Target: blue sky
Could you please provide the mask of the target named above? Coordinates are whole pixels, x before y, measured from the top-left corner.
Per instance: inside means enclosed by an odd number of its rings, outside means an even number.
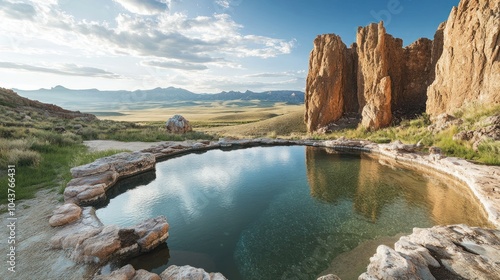
[[[319,34],[332,33],[340,35],[348,46],[355,41],[357,27],[384,20],[389,33],[404,40],[406,46],[420,37],[432,38],[438,25],[447,19],[452,7],[458,5],[459,0],[354,0],[348,1],[330,0],[79,0],[0,0],[0,73],[0,87],[27,89],[49,88],[58,85],[76,89],[93,88],[114,90],[121,89],[131,90],[175,86],[198,92],[218,92],[224,90],[247,90],[260,91],[286,89],[304,90],[308,67],[308,59],[314,38]]]

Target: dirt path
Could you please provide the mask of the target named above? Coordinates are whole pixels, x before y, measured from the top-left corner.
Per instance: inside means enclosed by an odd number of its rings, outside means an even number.
[[[0,279],[49,279],[53,280],[64,279],[90,279],[94,271],[91,268],[76,264],[69,259],[64,251],[60,250],[51,250],[48,244],[48,240],[58,231],[49,225],[48,220],[56,206],[62,204],[59,200],[60,197],[55,190],[43,190],[38,192],[36,198],[17,202],[16,205],[15,217],[17,218],[15,231],[16,249],[16,256],[15,273],[8,271],[7,258],[9,251],[7,242],[10,231],[7,226],[10,222],[8,213],[1,213],[0,218],[2,225],[0,244],[0,253],[2,260],[0,270]]]
[[[90,151],[116,150],[124,150],[137,151],[148,148],[152,146],[159,144],[163,142],[125,142],[110,140],[93,140],[89,141],[84,141],[84,144],[88,147]]]

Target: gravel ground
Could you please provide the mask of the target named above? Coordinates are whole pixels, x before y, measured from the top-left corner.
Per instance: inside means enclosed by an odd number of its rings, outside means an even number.
[[[8,244],[8,237],[10,234],[10,229],[6,226],[12,221],[8,220],[10,213],[2,213],[0,217],[2,225],[0,244],[0,252],[2,259],[0,270],[0,279],[49,279],[53,280],[66,279],[90,279],[95,272],[95,268],[81,265],[75,263],[68,258],[63,250],[53,250],[49,248],[48,241],[55,233],[57,230],[49,225],[48,221],[54,209],[62,203],[58,200],[60,197],[55,190],[44,190],[37,193],[36,198],[22,201],[16,203],[15,217],[18,219],[15,222],[15,237],[16,255],[15,272],[8,271],[7,257],[11,244]]]
[[[53,211],[57,206],[62,204],[60,196],[55,189],[39,191],[35,198],[16,202],[15,216],[9,216],[8,212],[0,214],[1,225],[0,236],[0,253],[2,261],[0,265],[0,279],[12,280],[37,279],[63,280],[91,279],[97,268],[74,263],[63,250],[51,250],[47,241],[58,231],[49,225],[48,221]],[[147,148],[159,143],[127,142],[97,140],[95,141],[84,141],[91,151],[97,151],[113,149],[121,149],[135,151]],[[14,230],[15,238],[15,272],[10,272],[7,262],[12,244],[8,243],[11,232],[8,226],[13,220],[8,220],[12,217],[16,217]],[[6,205],[1,209],[5,211]]]

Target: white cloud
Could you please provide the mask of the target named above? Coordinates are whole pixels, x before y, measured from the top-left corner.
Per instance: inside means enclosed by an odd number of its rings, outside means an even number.
[[[168,3],[163,1],[153,0],[112,0],[122,5],[126,9],[131,12],[142,15],[153,15],[158,14],[164,12],[168,10]]]
[[[0,0],[0,12],[6,16],[15,19],[20,20],[27,19],[31,19],[35,16],[36,12],[33,6],[29,4],[20,2],[14,2],[6,0]]]
[[[230,0],[216,0],[215,3],[221,7],[227,9],[229,8],[231,3]]]
[[[176,60],[147,60],[141,62],[141,65],[146,66],[150,66],[154,67],[170,69],[191,70],[205,70],[209,68],[206,65],[193,63],[174,61]]]
[[[191,17],[184,13],[169,10],[170,1],[113,0],[133,13],[127,13],[115,8],[107,21],[96,21],[86,20],[82,15],[72,16],[69,9],[61,10],[57,0],[26,0],[21,7],[18,1],[0,0],[0,11],[0,15],[4,15],[0,28],[0,50],[5,54],[0,60],[9,61],[2,68],[17,69],[16,73],[41,72],[62,75],[115,78],[119,77],[137,86],[168,86],[173,85],[206,92],[213,92],[219,89],[228,90],[232,86],[247,86],[251,89],[278,88],[292,82],[290,88],[294,88],[294,76],[283,75],[284,81],[259,82],[252,79],[265,77],[247,76],[248,61],[241,58],[257,58],[250,63],[255,64],[261,59],[267,59],[292,53],[296,43],[294,39],[284,39],[245,33],[245,28],[227,14],[219,14]],[[16,18],[7,15],[14,15],[16,11],[24,15]],[[42,61],[52,61],[54,65],[43,65]],[[224,1],[228,5],[235,5],[236,1]],[[110,69],[98,72],[102,68]],[[184,80],[187,84],[178,84]],[[71,68],[69,62],[75,65]]]
[[[67,64],[47,66],[37,66],[17,63],[7,62],[0,62],[0,68],[15,69],[29,71],[34,72],[49,73],[62,75],[73,76],[99,77],[104,78],[108,78],[113,79],[120,78],[120,75],[115,74],[104,70],[92,67],[88,67],[72,64]]]

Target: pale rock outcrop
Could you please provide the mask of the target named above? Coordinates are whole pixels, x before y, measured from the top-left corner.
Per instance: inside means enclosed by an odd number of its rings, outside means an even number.
[[[65,202],[71,202],[80,205],[90,205],[103,200],[106,198],[106,191],[115,184],[120,177],[127,177],[153,169],[156,162],[156,158],[152,153],[135,152],[131,153],[121,153],[99,159],[89,164],[72,168],[71,173],[74,178],[69,182],[64,192],[64,196]]]
[[[366,273],[362,274],[358,279],[500,279],[500,241],[500,231],[490,229],[472,228],[465,225],[454,225],[452,226],[438,226],[428,229],[415,228],[412,235],[401,237],[395,245],[395,250],[383,245],[378,247],[377,252],[371,259]]]
[[[458,6],[453,8],[444,28],[444,41],[443,52],[436,66],[436,78],[428,90],[427,113],[434,117],[443,113],[450,113],[472,102],[480,104],[500,104],[500,2],[495,0],[462,0]]]
[[[175,115],[166,121],[166,128],[168,132],[175,133],[184,133],[192,131],[192,127],[187,119],[180,115]]]
[[[114,271],[108,275],[99,275],[94,277],[93,280],[161,280],[160,276],[154,273],[152,273],[142,269],[138,270],[135,270],[132,265],[129,264],[121,268]]]
[[[72,203],[67,203],[57,208],[53,211],[53,215],[49,220],[49,224],[54,227],[61,226],[72,223],[80,219],[82,213],[82,209],[77,205]]]
[[[95,215],[95,211],[92,207],[84,208],[82,219],[78,222],[65,227],[56,234],[50,241],[51,248],[69,250],[71,253],[71,258],[77,262],[92,263],[103,263],[113,258],[117,258],[132,257],[149,251],[153,249],[168,238],[168,233],[169,225],[165,217],[161,216],[149,219],[133,227],[127,228],[120,228],[114,225],[110,225],[106,226],[102,225]]]
[[[93,278],[93,280],[227,280],[221,273],[208,273],[204,270],[200,268],[195,268],[187,265],[179,267],[174,265],[170,266],[159,275],[141,269],[139,270],[135,270],[132,265],[129,264],[112,272],[108,275],[98,275]]]
[[[318,278],[317,280],[342,280],[339,277],[333,274],[328,274],[330,275],[326,275]]]
[[[473,149],[477,151],[480,144],[486,141],[500,141],[500,115],[496,115],[488,117],[484,120],[479,123],[479,129],[474,130],[462,131],[453,136],[453,140],[458,141],[468,141],[472,143]]]
[[[164,271],[160,275],[161,279],[164,280],[191,279],[189,280],[227,280],[222,274],[218,273],[208,273],[202,269],[189,266],[188,265],[184,266],[177,266],[173,265],[169,267]]]
[[[444,113],[434,118],[432,125],[428,126],[427,129],[433,133],[437,133],[447,129],[451,127],[452,126],[458,126],[462,124],[463,120],[460,119],[448,114]]]

